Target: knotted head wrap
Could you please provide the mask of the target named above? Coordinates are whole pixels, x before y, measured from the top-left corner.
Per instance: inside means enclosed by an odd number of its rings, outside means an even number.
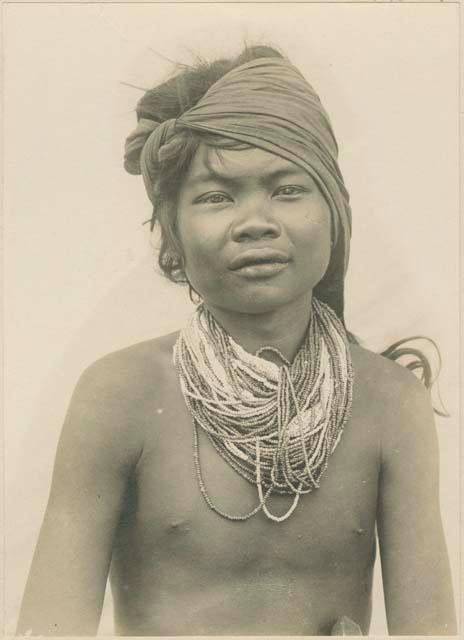
[[[343,322],[343,282],[348,263],[351,231],[351,214],[348,194],[337,162],[338,148],[329,118],[313,88],[290,62],[282,58],[259,58],[235,68],[216,81],[196,104],[177,118],[160,123],[141,118],[134,132],[128,138],[126,144],[125,167],[131,173],[142,173],[149,198],[155,205],[155,186],[159,169],[159,151],[180,128],[226,137],[262,149],[292,162],[306,171],[313,177],[330,208],[332,227],[332,253],[328,270],[313,292],[317,298],[330,305]]]

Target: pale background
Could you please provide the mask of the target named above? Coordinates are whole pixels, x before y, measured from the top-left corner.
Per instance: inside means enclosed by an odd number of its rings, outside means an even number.
[[[152,214],[140,178],[125,175],[122,165],[123,140],[136,124],[133,109],[141,93],[121,83],[148,87],[166,79],[171,67],[163,57],[189,63],[194,52],[211,58],[239,52],[244,41],[279,45],[317,89],[331,116],[341,150],[341,165],[352,199],[354,227],[351,264],[347,285],[347,319],[349,327],[375,350],[405,336],[423,332],[439,342],[444,362],[440,386],[451,419],[437,421],[440,441],[442,509],[456,589],[459,577],[458,414],[458,6],[450,4],[105,4],[38,4],[5,5],[5,226],[6,276],[5,497],[6,535],[5,632],[13,633],[21,596],[46,501],[57,438],[72,389],[84,367],[105,353],[182,326],[191,309],[185,289],[167,283],[157,272],[148,230],[140,224]],[[372,634],[386,633],[379,576],[377,570]],[[111,608],[107,599],[100,633],[112,633]]]

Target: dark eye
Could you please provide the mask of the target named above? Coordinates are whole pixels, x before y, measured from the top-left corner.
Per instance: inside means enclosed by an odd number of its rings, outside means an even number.
[[[274,193],[275,196],[291,197],[295,197],[300,195],[306,191],[303,187],[296,185],[285,185],[278,188]]]
[[[208,193],[203,195],[198,198],[196,202],[200,203],[213,204],[221,204],[227,202],[231,200],[227,194],[219,192]]]

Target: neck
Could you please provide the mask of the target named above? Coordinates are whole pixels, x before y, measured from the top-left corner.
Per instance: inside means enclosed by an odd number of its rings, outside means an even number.
[[[230,336],[247,351],[253,354],[264,347],[271,347],[278,350],[288,361],[292,362],[301,345],[307,330],[311,311],[312,292],[310,291],[292,303],[266,313],[250,314],[232,311],[206,304],[207,308]],[[260,356],[281,365],[282,361],[273,351],[263,351]]]

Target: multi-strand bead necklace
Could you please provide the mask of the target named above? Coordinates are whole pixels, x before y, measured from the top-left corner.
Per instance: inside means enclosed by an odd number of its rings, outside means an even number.
[[[349,347],[344,326],[330,308],[313,297],[310,322],[304,341],[293,362],[289,362],[275,349],[266,346],[254,355],[248,353],[229,336],[203,304],[198,307],[187,327],[182,331],[174,348],[174,362],[177,369],[184,398],[193,418],[194,446],[194,460],[200,490],[210,508],[229,520],[246,520],[262,510],[270,520],[283,521],[293,513],[301,495],[319,487],[319,481],[340,438],[351,410],[353,376]],[[218,508],[210,499],[202,477],[199,452],[198,427],[205,432],[220,455],[242,476],[257,487],[259,502],[252,511],[244,515],[230,515]],[[293,504],[283,516],[272,515],[266,504],[271,493],[294,495]],[[276,352],[282,361],[282,367],[259,356],[266,350]]]

